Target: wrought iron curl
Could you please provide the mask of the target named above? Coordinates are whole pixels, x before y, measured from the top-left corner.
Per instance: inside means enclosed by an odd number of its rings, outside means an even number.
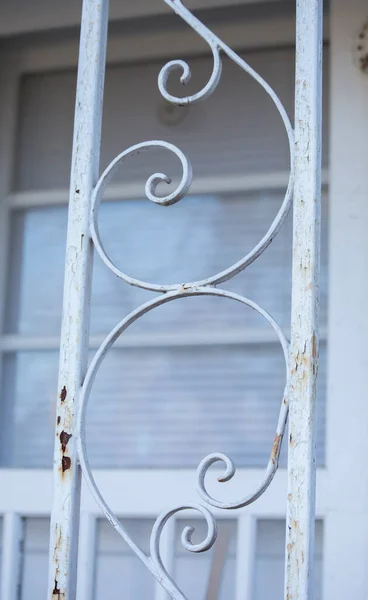
[[[189,66],[185,61],[179,60],[174,60],[167,63],[161,70],[158,79],[158,85],[161,95],[169,102],[179,105],[193,104],[209,97],[215,90],[220,80],[222,71],[222,64],[220,54],[220,50],[217,44],[210,44],[214,60],[212,73],[210,78],[206,85],[198,92],[192,95],[183,97],[174,96],[169,93],[167,89],[167,83],[171,72],[181,70],[182,74],[180,78],[180,83],[184,85],[188,84],[191,78],[191,70]]]
[[[269,95],[281,117],[287,134],[290,157],[290,175],[284,198],[279,210],[266,233],[248,253],[237,262],[220,272],[198,281],[185,283],[189,287],[200,287],[218,285],[232,278],[251,264],[267,249],[280,230],[291,208],[294,179],[294,132],[286,111],[277,95],[268,83],[245,61],[187,10],[180,0],[163,0],[207,42],[212,52],[214,63],[212,74],[207,84],[196,94],[180,98],[170,94],[166,87],[169,75],[172,71],[180,69],[182,73],[180,80],[183,85],[187,84],[191,74],[189,65],[181,60],[170,61],[162,68],[158,78],[158,85],[161,93],[166,100],[172,103],[181,105],[194,103],[205,99],[215,91],[221,75],[221,51],[225,54],[246,73],[252,77],[264,90]],[[157,147],[170,151],[177,155],[183,167],[182,179],[177,189],[168,196],[159,197],[155,192],[159,183],[172,181],[167,175],[160,173],[151,176],[147,182],[145,190],[147,198],[158,204],[167,206],[181,200],[189,191],[192,179],[192,170],[189,159],[175,146],[164,141],[150,141],[132,146],[117,156],[104,171],[95,188],[92,199],[91,224],[91,235],[97,251],[105,264],[117,276],[130,285],[153,291],[162,292],[173,291],[180,288],[183,283],[171,284],[156,284],[139,280],[121,271],[106,254],[98,230],[98,210],[103,193],[114,173],[123,163],[126,157]]]
[[[134,310],[111,331],[97,351],[88,370],[80,393],[76,427],[77,449],[79,462],[86,482],[95,500],[109,521],[129,546],[168,592],[177,600],[187,600],[165,569],[160,556],[159,543],[163,528],[170,517],[179,512],[190,509],[199,511],[207,522],[208,532],[204,542],[194,545],[191,540],[193,528],[184,528],[182,542],[186,550],[197,553],[210,549],[216,540],[217,530],[214,515],[205,507],[200,505],[186,504],[170,510],[159,517],[154,525],[151,536],[151,555],[147,556],[141,548],[135,543],[107,503],[99,489],[94,478],[88,458],[85,440],[86,413],[90,394],[97,373],[105,357],[115,342],[132,323],[155,308],[178,299],[196,296],[215,296],[229,299],[240,303],[252,309],[265,318],[277,335],[283,351],[286,367],[286,381],[289,375],[287,358],[288,352],[288,341],[275,320],[261,307],[250,299],[228,291],[211,287],[199,288],[190,288],[182,287],[178,290],[162,294]],[[254,502],[268,487],[277,469],[277,462],[286,423],[287,411],[287,402],[285,396],[281,404],[276,435],[277,447],[274,445],[264,479],[258,488],[246,498],[234,503],[223,503],[210,496],[205,487],[205,477],[212,464],[221,460],[226,466],[225,472],[219,479],[220,483],[228,481],[235,475],[235,468],[231,460],[223,454],[212,454],[203,459],[198,468],[198,490],[203,499],[209,504],[223,509],[234,509]]]
[[[249,299],[215,286],[232,278],[256,260],[270,244],[279,231],[291,207],[294,175],[294,136],[292,127],[284,107],[270,85],[240,57],[187,10],[180,0],[163,0],[209,44],[213,58],[213,67],[211,75],[205,86],[199,92],[181,98],[170,94],[167,89],[169,76],[174,71],[181,70],[180,82],[187,85],[191,76],[190,66],[182,60],[169,61],[162,69],[158,78],[158,87],[163,97],[169,102],[180,105],[194,103],[207,98],[214,92],[220,80],[222,67],[221,53],[225,54],[245,72],[258,82],[274,103],[285,126],[290,150],[290,176],[284,199],[274,220],[261,240],[240,260],[222,271],[199,281],[183,284],[156,284],[136,279],[120,270],[112,261],[105,251],[98,229],[99,206],[104,192],[115,172],[121,167],[128,156],[158,148],[174,153],[182,165],[182,177],[176,189],[169,194],[160,196],[157,191],[158,185],[171,183],[170,177],[163,173],[155,173],[148,178],[145,188],[146,198],[160,206],[168,206],[179,201],[188,193],[192,180],[192,170],[190,162],[179,148],[164,141],[150,141],[137,144],[120,153],[107,167],[94,188],[91,202],[90,233],[96,250],[107,267],[117,276],[130,285],[158,292],[162,294],[139,307],[123,319],[108,335],[96,353],[86,375],[80,394],[76,433],[78,458],[87,484],[93,496],[108,520],[173,599],[182,600],[186,598],[166,570],[161,559],[159,545],[164,526],[171,517],[184,510],[195,510],[203,516],[207,524],[207,536],[200,544],[192,544],[193,527],[184,528],[182,542],[185,549],[195,553],[207,551],[215,542],[217,534],[216,522],[212,513],[204,505],[184,504],[169,511],[158,517],[152,529],[149,556],[135,543],[106,502],[96,483],[89,463],[85,442],[85,419],[89,396],[96,375],[106,354],[120,335],[136,320],[156,307],[180,298],[195,296],[218,296],[239,302],[254,310],[264,318],[274,330],[282,348],[286,366],[286,391],[289,377],[288,358],[288,341],[276,321],[261,307]],[[275,438],[263,479],[251,494],[234,502],[222,502],[211,496],[206,487],[206,477],[211,466],[216,463],[221,463],[225,471],[217,478],[220,483],[229,482],[237,471],[230,458],[220,453],[213,453],[204,458],[199,465],[197,473],[197,491],[206,503],[220,509],[234,509],[246,506],[257,500],[269,486],[278,468],[278,461],[288,413],[288,400],[285,392],[280,408]]]
[[[207,528],[207,534],[204,540],[195,544],[192,541],[192,536],[195,531],[195,527],[189,526],[184,527],[181,537],[181,543],[186,550],[193,553],[202,553],[210,550],[213,546],[217,538],[218,530],[216,520],[214,516],[206,507],[196,504],[184,504],[169,511],[163,514],[156,520],[152,529],[150,541],[150,559],[157,572],[162,579],[158,579],[169,594],[171,585],[175,591],[180,592],[178,598],[186,600],[185,596],[181,592],[163,564],[160,551],[160,542],[164,527],[170,518],[183,511],[188,510],[197,512],[203,517],[206,522]]]

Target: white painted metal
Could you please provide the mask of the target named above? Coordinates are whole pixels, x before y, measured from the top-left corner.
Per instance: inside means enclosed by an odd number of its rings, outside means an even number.
[[[254,600],[255,564],[256,532],[257,522],[253,515],[247,512],[240,515],[238,519],[237,536],[237,561],[236,584],[236,600]]]
[[[96,563],[97,529],[97,520],[95,515],[82,510],[80,517],[79,537],[78,564],[77,593],[78,600],[91,600],[94,596],[95,577],[90,574],[95,574]]]
[[[182,286],[177,290],[161,295],[138,308],[119,323],[106,338],[93,359],[84,381],[80,399],[76,431],[79,459],[84,476],[92,494],[106,516],[127,542],[131,543],[130,539],[104,498],[97,486],[92,473],[85,444],[85,423],[88,401],[95,377],[107,353],[117,339],[123,334],[125,330],[141,316],[161,305],[174,301],[179,298],[198,296],[217,296],[230,299],[250,307],[261,315],[275,331],[281,345],[285,358],[287,374],[286,381],[288,380],[288,343],[282,331],[274,320],[266,311],[250,300],[228,291],[210,287],[190,287]],[[269,486],[274,476],[278,466],[278,460],[287,417],[287,400],[285,395],[282,400],[275,438],[270,455],[270,459],[264,477],[254,490],[245,497],[235,502],[228,502],[218,501],[209,494],[206,488],[205,479],[209,469],[216,461],[225,464],[225,473],[218,479],[222,482],[226,482],[233,478],[235,472],[235,468],[231,460],[223,454],[211,454],[201,461],[198,470],[198,490],[203,499],[214,507],[231,509],[238,508],[252,503],[260,497]]]
[[[166,89],[167,80],[170,73],[175,69],[182,73],[180,80],[183,85],[187,84],[191,76],[190,68],[186,62],[179,60],[171,61],[164,66],[159,75],[158,83],[161,94],[169,102],[181,105],[195,103],[208,97],[217,87],[221,73],[221,65],[220,52],[224,53],[236,64],[259,84],[275,105],[285,127],[289,143],[291,167],[287,188],[283,202],[278,213],[264,236],[245,257],[224,271],[200,281],[186,284],[187,288],[219,284],[233,277],[248,266],[261,255],[270,244],[280,229],[289,211],[292,199],[293,183],[293,164],[294,144],[293,131],[285,109],[274,91],[263,78],[230,48],[216,36],[190,13],[179,0],[163,0],[206,41],[211,49],[214,60],[212,73],[206,85],[198,92],[189,96],[179,97],[170,95]],[[94,191],[91,219],[91,234],[97,251],[108,268],[116,275],[131,285],[160,292],[179,289],[181,284],[158,285],[140,281],[128,276],[122,272],[114,265],[105,252],[98,234],[98,210],[105,189],[110,179],[122,162],[125,157],[137,152],[139,146],[132,146],[113,160],[101,176]],[[184,168],[182,180],[178,187],[170,196],[160,198],[155,194],[157,185],[161,181],[170,181],[167,175],[155,174],[147,181],[146,194],[149,199],[161,204],[171,204],[181,199],[191,183],[191,173],[188,168],[187,162],[181,155],[180,159]],[[179,156],[180,151],[170,144],[154,141],[139,145],[140,148],[151,148],[155,146],[163,147]]]
[[[315,417],[316,381],[318,366],[318,342],[319,266],[321,179],[321,112],[322,70],[322,0],[297,0],[296,86],[295,105],[295,178],[294,201],[292,316],[290,352],[289,423],[289,474],[286,540],[285,600],[308,600],[312,599],[315,498]]]
[[[175,541],[176,519],[174,518],[167,522],[165,529],[163,531],[161,539],[161,554],[163,562],[169,574],[173,575],[174,570],[175,546]],[[155,600],[168,600],[168,594],[161,585],[157,581],[155,591]]]
[[[54,465],[54,497],[51,517],[48,598],[74,600],[76,591],[76,577],[80,491],[80,471],[77,462],[74,428],[74,421],[79,392],[86,370],[88,346],[90,293],[93,251],[88,234],[88,217],[92,190],[98,178],[102,107],[108,15],[108,1],[84,0],[83,7],[77,90],[71,178],[62,324]]]
[[[184,547],[190,552],[202,552],[211,548],[216,540],[217,532],[216,525],[211,512],[203,506],[192,504],[181,505],[160,516],[152,529],[150,557],[146,555],[143,551],[133,540],[103,496],[92,473],[85,444],[85,424],[88,399],[96,375],[104,358],[116,339],[133,323],[142,315],[159,306],[180,298],[203,295],[218,296],[231,299],[246,305],[255,310],[265,318],[277,334],[284,353],[286,364],[288,357],[288,344],[282,332],[274,320],[259,306],[244,297],[211,287],[200,288],[182,286],[175,290],[162,295],[135,310],[113,329],[97,352],[88,370],[79,399],[77,426],[75,433],[77,440],[79,461],[87,484],[94,498],[109,521],[129,546],[137,555],[170,595],[174,599],[182,600],[186,598],[172,580],[162,562],[159,545],[164,525],[176,514],[184,510],[192,509],[200,512],[207,522],[208,532],[206,539],[200,544],[191,543],[191,529],[186,529],[182,539]],[[235,475],[235,468],[231,460],[222,454],[209,455],[199,466],[198,475],[198,490],[207,503],[220,508],[236,508],[252,503],[261,496],[270,484],[277,469],[280,449],[286,421],[287,404],[285,396],[281,402],[280,415],[275,440],[271,451],[270,460],[265,475],[252,493],[237,502],[220,502],[209,495],[205,485],[205,477],[210,467],[216,462],[223,462],[227,470],[218,480],[224,482],[228,481]]]
[[[0,593],[1,600],[18,600],[19,596],[20,581],[24,531],[23,520],[19,514],[12,512],[7,512],[3,517],[3,526],[2,561],[1,570]]]

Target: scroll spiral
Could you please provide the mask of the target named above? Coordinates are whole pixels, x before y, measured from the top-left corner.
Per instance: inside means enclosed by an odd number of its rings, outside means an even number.
[[[150,544],[150,555],[146,554],[133,540],[108,505],[95,482],[89,462],[85,442],[85,419],[89,396],[97,372],[106,354],[120,335],[136,320],[156,307],[180,298],[195,296],[217,296],[239,302],[254,310],[264,318],[275,331],[282,348],[286,366],[286,390],[289,375],[288,368],[288,343],[281,329],[272,317],[261,307],[249,299],[214,286],[231,279],[260,256],[278,233],[292,204],[294,147],[293,130],[285,110],[272,88],[240,57],[208,29],[186,9],[180,0],[163,0],[207,42],[213,54],[213,70],[207,84],[195,94],[181,98],[171,95],[167,90],[168,78],[172,71],[180,69],[182,73],[180,80],[184,86],[189,81],[191,74],[188,64],[180,60],[171,61],[163,67],[158,78],[158,86],[163,97],[170,102],[183,105],[206,99],[217,87],[221,74],[221,51],[225,54],[244,71],[259,83],[275,104],[286,129],[289,143],[291,164],[289,181],[283,202],[274,220],[261,240],[240,260],[226,269],[203,280],[185,284],[156,284],[135,279],[118,268],[105,252],[98,228],[98,217],[100,202],[107,185],[128,156],[157,148],[164,149],[176,155],[182,165],[182,178],[176,189],[168,195],[159,196],[157,189],[159,185],[172,182],[166,174],[156,173],[147,180],[145,190],[148,199],[161,206],[168,206],[177,202],[188,193],[192,179],[192,171],[189,159],[175,146],[163,141],[152,141],[136,144],[118,155],[105,170],[94,189],[91,203],[90,234],[97,252],[107,267],[116,275],[128,284],[148,290],[160,292],[159,296],[139,307],[122,320],[108,335],[98,350],[89,368],[80,393],[76,432],[78,456],[86,482],[94,498],[109,521],[125,541],[174,600],[186,600],[185,596],[175,583],[165,568],[160,555],[159,543],[165,525],[170,518],[184,510],[198,511],[207,522],[207,534],[204,542],[194,545],[191,540],[193,528],[185,528],[182,535],[182,542],[185,549],[197,553],[210,549],[216,541],[217,529],[214,515],[203,505],[185,504],[170,510],[159,517],[153,526]],[[203,459],[198,468],[197,490],[207,504],[222,509],[234,509],[246,506],[259,498],[269,486],[278,468],[278,461],[288,413],[288,404],[286,391],[281,404],[275,438],[263,480],[251,494],[235,502],[225,503],[215,499],[208,493],[205,483],[206,475],[213,464],[222,463],[224,471],[217,481],[223,484],[234,477],[236,469],[230,458],[220,453],[211,454]]]

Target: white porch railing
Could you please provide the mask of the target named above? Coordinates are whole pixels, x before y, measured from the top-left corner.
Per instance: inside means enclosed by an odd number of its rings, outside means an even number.
[[[190,162],[180,149],[164,141],[150,141],[133,146],[116,156],[99,179],[98,174],[108,15],[108,0],[84,0],[78,75],[69,213],[54,464],[54,495],[51,524],[49,586],[48,597],[75,600],[81,473],[96,501],[112,525],[173,599],[186,600],[184,595],[164,567],[160,554],[159,542],[165,524],[176,513],[189,509],[198,511],[207,522],[207,536],[201,543],[193,544],[191,540],[192,528],[184,529],[182,544],[190,552],[205,552],[216,542],[217,526],[211,508],[233,510],[255,502],[269,486],[278,468],[278,460],[289,409],[289,476],[286,557],[285,600],[311,600],[315,490],[314,425],[315,390],[318,361],[318,274],[319,268],[320,186],[322,0],[297,0],[296,92],[295,132],[275,92],[254,70],[185,8],[180,0],[163,0],[209,44],[213,57],[213,71],[207,84],[196,94],[181,98],[170,95],[166,86],[171,71],[180,72],[182,84],[188,83],[190,76],[189,66],[181,60],[170,61],[161,71],[158,78],[159,91],[168,102],[186,104],[204,100],[214,92],[221,76],[221,56],[225,54],[260,85],[273,101],[285,126],[290,146],[290,175],[284,200],[267,233],[246,256],[220,273],[210,274],[207,279],[190,283],[166,284],[140,281],[122,272],[105,252],[98,228],[99,205],[105,189],[116,170],[123,166],[126,156],[160,148],[176,155],[182,166],[182,178],[176,189],[165,196],[156,192],[171,181],[167,174],[157,173],[148,178],[145,190],[148,199],[161,206],[169,206],[183,198],[191,186],[192,174]],[[276,333],[282,347],[286,364],[285,392],[282,399],[277,427],[264,477],[250,495],[229,503],[221,502],[207,492],[206,475],[213,463],[221,463],[225,471],[218,481],[225,483],[235,475],[235,468],[230,458],[218,453],[211,454],[200,463],[198,470],[198,491],[205,504],[177,506],[157,519],[152,530],[149,555],[145,553],[134,541],[108,505],[93,478],[84,441],[85,418],[89,395],[96,374],[108,350],[136,319],[159,306],[180,299],[195,296],[217,296],[240,303],[258,312]],[[251,300],[218,287],[254,262],[271,243],[283,224],[293,203],[294,208],[293,287],[291,345],[277,323],[264,309]],[[125,316],[103,341],[87,372],[87,354],[89,342],[89,310],[94,248],[108,268],[125,283],[158,292],[158,296]]]

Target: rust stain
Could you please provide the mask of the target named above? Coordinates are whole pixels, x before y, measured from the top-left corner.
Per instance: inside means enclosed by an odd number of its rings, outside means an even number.
[[[67,391],[65,386],[64,386],[61,391],[60,396],[60,398],[61,402],[64,402],[67,396]]]
[[[270,457],[272,462],[275,463],[278,457],[281,439],[281,435],[280,434],[276,434],[273,445],[271,453],[271,457]]]
[[[300,373],[299,378],[301,380],[307,378],[310,371],[313,371],[314,374],[316,370],[315,360],[317,357],[317,341],[316,336],[314,333],[311,340],[312,344],[311,355],[307,351],[307,341],[305,341],[302,352],[297,351],[293,356],[294,360],[294,365],[292,369],[292,375],[295,375],[299,372]]]
[[[55,595],[60,596],[60,592],[61,593],[59,588],[58,587],[58,583],[56,579],[54,581],[54,589],[52,593],[55,597]]]
[[[63,430],[60,435],[60,442],[61,442],[63,454],[65,451],[70,438],[72,437],[72,434],[69,434]]]
[[[317,346],[316,337],[315,333],[313,333],[312,340],[312,357],[315,359],[317,355]]]
[[[62,469],[63,473],[67,470],[71,468],[71,461],[70,457],[67,456],[63,456],[62,459]]]
[[[61,417],[59,415],[57,418],[57,424],[59,425],[61,421]]]
[[[294,358],[295,364],[295,365],[293,369],[292,368],[292,373],[293,375],[297,373],[299,366],[299,354],[298,352]]]

